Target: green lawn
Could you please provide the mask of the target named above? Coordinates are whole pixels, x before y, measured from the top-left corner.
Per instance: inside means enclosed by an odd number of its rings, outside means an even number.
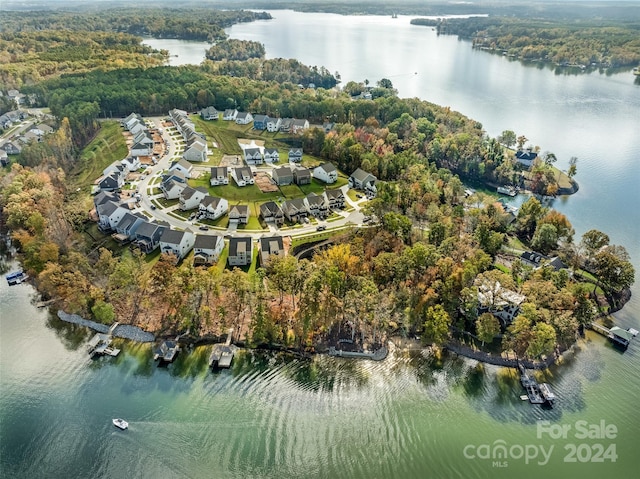
[[[235,202],[241,202],[248,203],[256,201],[263,201],[274,200],[282,196],[280,192],[264,193],[255,185],[250,185],[243,187],[238,187],[232,179],[228,185],[210,186],[209,179],[209,175],[205,174],[198,178],[189,180],[189,185],[195,188],[199,187],[203,187],[207,188],[210,195],[221,197],[227,199],[230,203]]]
[[[362,193],[354,189],[349,189],[347,192],[348,197],[353,201],[355,202],[359,201],[359,198],[357,198],[357,195],[365,196]]]
[[[280,190],[283,196],[288,199],[299,198],[303,196],[303,192],[300,187],[294,184],[286,185],[280,186]]]
[[[72,187],[84,187],[89,184],[102,175],[102,171],[109,165],[115,161],[121,160],[127,157],[128,153],[128,149],[122,132],[122,128],[118,122],[114,121],[106,121],[101,123],[101,128],[95,139],[84,148],[81,154],[78,162],[71,175],[71,183]]]

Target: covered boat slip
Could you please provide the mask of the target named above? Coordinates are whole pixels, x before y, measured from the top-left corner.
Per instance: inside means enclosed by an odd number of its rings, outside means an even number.
[[[636,337],[640,332],[632,328],[625,329],[615,326],[609,329],[604,326],[594,322],[595,323],[591,323],[591,329],[608,338],[616,345],[624,349],[628,347],[632,339]]]
[[[105,355],[116,356],[120,353],[120,349],[114,348],[110,346],[112,341],[111,336],[106,334],[96,333],[87,344],[87,350],[90,356],[92,357],[96,355]]]

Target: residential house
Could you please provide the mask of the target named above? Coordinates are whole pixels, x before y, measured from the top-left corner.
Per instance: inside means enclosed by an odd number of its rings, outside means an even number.
[[[16,155],[21,153],[22,147],[18,142],[7,142],[2,145],[2,149],[8,154],[6,155]]]
[[[253,128],[257,130],[266,130],[267,128],[267,123],[269,119],[270,118],[266,115],[258,114],[253,117]]]
[[[0,149],[0,166],[4,167],[8,165],[9,163],[8,155],[4,149]]]
[[[273,118],[269,117],[266,123],[266,128],[268,132],[278,132],[280,129],[282,121],[280,118]]]
[[[117,193],[104,191],[101,191],[94,196],[93,201],[96,208],[100,205],[105,203],[109,201],[116,203],[120,203],[120,197]]]
[[[377,180],[375,176],[359,168],[353,172],[349,178],[349,186],[356,189],[363,190],[369,196],[375,196],[376,190],[375,184]]]
[[[118,223],[115,228],[116,232],[113,236],[118,242],[127,242],[135,239],[135,231],[144,223],[146,223],[146,216],[139,214],[134,214],[127,212]]]
[[[225,167],[212,167],[210,171],[211,171],[211,175],[210,182],[211,186],[225,185],[229,183],[228,173],[228,169],[225,165]]]
[[[215,264],[218,260],[224,248],[224,239],[219,235],[196,235],[196,237],[193,248],[194,248],[194,266]]]
[[[510,324],[517,315],[521,304],[526,300],[525,296],[502,287],[499,281],[486,279],[482,280],[477,279],[475,284],[478,289],[478,313],[481,314],[488,311],[501,320],[504,327]]]
[[[153,152],[153,140],[149,138],[143,133],[139,136],[141,141],[133,143],[130,149],[130,154],[133,156],[151,156]]]
[[[223,120],[228,121],[235,121],[238,114],[238,111],[235,109],[226,109],[223,114]]]
[[[304,200],[305,205],[312,216],[323,219],[329,215],[329,205],[324,195],[318,195],[312,192],[305,197]]]
[[[183,158],[191,162],[206,162],[207,160],[208,149],[205,141],[195,140],[189,145],[184,149]]]
[[[180,160],[173,161],[170,166],[168,170],[170,173],[179,172],[183,174],[185,178],[191,178],[193,170],[193,165],[184,159],[178,159]]]
[[[168,200],[175,199],[179,198],[183,190],[187,187],[186,183],[183,183],[173,178],[169,178],[160,184],[160,190],[162,191],[164,198]]]
[[[275,163],[279,161],[279,151],[275,148],[265,148],[264,151],[264,161],[267,163]]]
[[[291,126],[291,132],[294,134],[301,134],[304,130],[309,129],[309,124],[308,120],[304,119],[294,119]]]
[[[42,132],[42,136],[45,136],[49,134],[53,133],[54,130],[55,129],[45,123],[41,123],[35,126],[36,129]]]
[[[146,127],[144,123],[136,120],[137,121],[133,122],[129,129],[130,132],[134,137],[143,132],[146,131]]]
[[[293,174],[294,182],[298,185],[306,185],[311,183],[311,173],[309,169],[302,167],[298,167],[293,169]]]
[[[518,162],[523,165],[528,169],[533,165],[533,163],[538,156],[536,152],[531,151],[531,149],[526,149],[524,150],[519,150],[515,153],[515,157]]]
[[[125,177],[123,170],[119,170],[115,169],[101,178],[98,183],[98,186],[101,191],[114,191],[120,189],[124,185]]]
[[[180,194],[179,200],[180,206],[180,210],[185,211],[197,208],[202,200],[207,194],[207,190],[202,187],[197,188],[193,188],[187,185]]]
[[[137,134],[133,137],[133,143],[140,143],[144,145],[149,145],[153,146],[154,142],[151,132],[147,129],[144,129],[144,130]]]
[[[284,257],[285,253],[283,239],[281,236],[272,236],[270,237],[264,237],[259,239],[259,250],[260,264],[263,268],[267,266],[271,258],[276,257]]]
[[[177,170],[170,172],[162,176],[162,180],[163,182],[172,180],[185,185],[187,184],[187,177],[180,171]]]
[[[272,169],[272,177],[277,186],[282,186],[289,185],[293,183],[293,173],[291,167],[285,165],[280,167]]]
[[[285,118],[281,120],[281,125],[280,123],[279,131],[285,133],[291,133],[292,129],[292,125],[294,120],[293,118]]]
[[[332,184],[336,182],[338,177],[338,172],[335,166],[331,162],[326,162],[314,168],[313,173],[313,177],[327,184]]]
[[[539,253],[532,251],[526,251],[521,254],[521,258],[524,263],[534,267],[535,268],[539,267],[542,263],[545,258],[545,256]]]
[[[147,254],[155,250],[159,245],[162,234],[168,225],[163,225],[152,222],[143,222],[137,229],[135,233],[135,245],[139,247],[143,252]]]
[[[289,151],[288,159],[289,157],[289,162],[296,163],[300,163],[302,160],[303,152],[302,148],[291,148]]]
[[[329,133],[334,127],[334,123],[332,122],[325,122],[324,124],[323,122],[322,128],[325,133]]]
[[[24,142],[25,144],[41,142],[42,140],[41,136],[36,133],[32,130],[30,130],[20,137],[20,140]]]
[[[258,165],[263,163],[263,159],[261,149],[256,147],[250,148],[244,148],[244,159],[248,165]]]
[[[131,129],[135,124],[144,123],[143,117],[140,115],[136,113],[130,113],[127,117],[122,120],[121,121],[121,125],[130,132]]]
[[[229,266],[246,266],[252,264],[253,247],[252,238],[248,237],[232,237],[229,241],[229,247],[228,262]]]
[[[113,231],[125,215],[129,213],[128,209],[113,201],[108,201],[101,204],[96,207],[96,211],[98,218],[98,226],[101,231]]]
[[[260,205],[260,214],[265,222],[270,223],[275,223],[276,225],[280,225],[284,223],[284,214],[282,210],[278,204],[273,201],[269,201]]]
[[[247,224],[249,220],[250,213],[247,205],[235,205],[230,207],[229,214],[229,223],[236,224]]]
[[[216,109],[215,107],[211,106],[204,108],[200,111],[200,115],[203,120],[218,120],[219,118],[219,113]]]
[[[193,248],[195,240],[195,235],[188,229],[184,231],[165,229],[160,238],[160,245],[161,253],[166,254],[172,254],[177,258],[177,262],[184,258],[191,250]]]
[[[206,218],[211,220],[215,220],[221,217],[227,213],[229,208],[228,201],[224,198],[206,195],[202,200],[199,205],[199,210],[201,214]]]
[[[283,203],[282,208],[284,214],[287,219],[292,222],[298,222],[307,217],[308,213],[304,200],[301,198],[296,198],[287,200]]]
[[[344,208],[345,199],[345,195],[341,189],[329,189],[324,191],[323,195],[327,201],[328,205],[331,210],[342,209]]]
[[[235,118],[235,119],[236,124],[243,125],[247,125],[253,121],[253,117],[251,113],[247,112],[238,112]]]
[[[253,175],[249,167],[240,167],[238,168],[232,168],[231,175],[234,180],[238,186],[242,187],[247,185],[254,184],[254,180]]]
[[[137,171],[142,166],[140,161],[138,157],[136,156],[131,156],[133,157],[128,157],[121,161],[121,162],[129,172]]]

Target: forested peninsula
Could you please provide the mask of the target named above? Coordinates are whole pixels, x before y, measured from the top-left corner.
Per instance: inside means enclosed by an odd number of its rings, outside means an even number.
[[[448,108],[417,99],[399,99],[390,80],[382,78],[373,86],[352,81],[340,88],[307,88],[286,80],[222,73],[225,60],[204,62],[202,66],[126,68],[65,75],[25,85],[21,90],[38,107],[48,107],[56,119],[56,132],[22,152],[0,176],[2,219],[20,253],[23,265],[44,297],[55,302],[57,308],[108,324],[119,320],[162,335],[183,335],[194,340],[221,336],[232,325],[246,345],[285,347],[307,352],[321,351],[347,329],[362,345],[380,345],[393,334],[419,336],[427,343],[469,342],[481,350],[510,352],[535,360],[571,345],[585,326],[623,305],[635,274],[624,246],[611,245],[607,234],[593,229],[576,241],[570,219],[544,205],[544,197],[559,193],[553,153],[541,153],[526,175],[515,157],[529,142],[522,132],[505,131],[499,138],[488,137],[480,123]],[[371,222],[323,235],[326,247],[310,259],[299,259],[291,254],[272,259],[266,267],[230,268],[223,262],[208,268],[195,267],[189,257],[176,265],[176,257],[120,246],[99,232],[88,214],[93,206],[90,189],[95,173],[128,154],[120,124],[104,118],[123,118],[132,112],[163,117],[173,108],[191,111],[212,106],[220,110],[235,108],[275,117],[306,118],[313,126],[299,135],[275,133],[258,136],[248,127],[239,133],[245,137],[302,147],[314,165],[329,162],[348,175],[359,168],[377,176],[377,193],[363,207]],[[514,214],[490,195],[469,189],[464,183],[509,185],[517,182],[536,193]],[[517,298],[517,314],[508,320],[500,317],[505,298]],[[521,255],[534,250],[554,263],[535,265]],[[299,65],[299,72],[320,72],[337,84],[338,79],[320,68]],[[227,133],[212,127],[213,137],[223,150]]]

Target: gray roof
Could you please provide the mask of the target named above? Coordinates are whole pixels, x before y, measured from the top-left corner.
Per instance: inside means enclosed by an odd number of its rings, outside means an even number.
[[[293,210],[302,211],[306,211],[306,208],[304,202],[302,198],[293,198],[295,199],[286,200],[283,204],[283,210],[289,211]]]
[[[269,117],[267,115],[257,114],[252,118],[254,118],[254,122],[263,122],[267,121]]]
[[[234,206],[230,208],[229,214],[230,216],[233,214],[237,214],[240,216],[249,216],[249,209],[247,205],[234,205]]]
[[[246,253],[250,252],[252,247],[252,239],[249,237],[231,237],[229,244],[229,256],[237,256],[239,252],[241,253],[245,252]]]
[[[272,254],[276,254],[284,249],[283,240],[282,236],[274,236],[270,237],[266,237],[260,238],[260,251],[265,253]]]
[[[114,212],[120,207],[119,205],[112,201],[108,201],[98,205],[97,206],[96,208],[98,213],[100,216],[109,216]]]
[[[319,168],[323,169],[324,171],[328,173],[337,172],[337,170],[335,166],[331,163],[330,162],[326,162],[321,165],[319,165]]]
[[[164,227],[155,223],[151,222],[143,222],[138,228],[136,232],[136,236],[149,237],[153,236],[158,228],[164,228]]]
[[[261,152],[259,148],[246,148],[244,151],[245,155],[252,155],[261,154]]]
[[[324,198],[312,192],[306,196],[306,198],[310,206],[323,206],[325,202]]]
[[[327,197],[327,198],[331,198],[335,199],[344,197],[344,194],[341,189],[337,188],[339,189],[328,189],[324,192]]]
[[[196,235],[194,246],[195,249],[215,249],[218,244],[223,239],[218,235]]]
[[[282,214],[282,211],[279,205],[273,201],[269,201],[260,205],[260,209],[263,216],[267,216],[279,214]]]
[[[180,166],[190,171],[193,167],[193,165],[187,161],[181,158],[181,159],[175,161],[170,164],[169,170],[176,167],[176,166]]]
[[[161,235],[160,241],[167,243],[176,244],[176,245],[180,244],[186,232],[187,231],[182,231],[167,229]]]
[[[214,209],[217,207],[221,200],[221,198],[214,196],[206,195],[201,202],[201,204],[205,207],[207,207],[211,204]]]
[[[292,156],[302,156],[303,152],[302,148],[291,148],[289,151],[289,155]]]
[[[375,181],[375,176],[359,168],[358,169],[354,171],[350,176],[362,182],[367,180],[367,178],[371,176]]]
[[[186,186],[183,190],[181,194],[181,198],[186,199],[190,199],[197,191],[196,189],[189,186]]]
[[[296,168],[293,172],[294,176],[297,178],[311,177],[311,172],[307,168],[301,167],[303,168]]]
[[[224,166],[220,166],[216,167],[211,167],[211,177],[216,178],[220,176],[225,177],[228,175],[228,167]]]

